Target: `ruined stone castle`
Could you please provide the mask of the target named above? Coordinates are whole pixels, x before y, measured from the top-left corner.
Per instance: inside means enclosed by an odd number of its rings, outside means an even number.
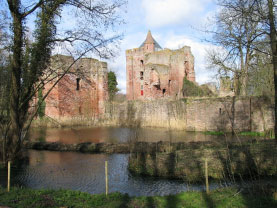
[[[152,36],[151,32],[149,31],[145,40],[139,48],[130,49],[126,51],[126,57],[127,89],[126,96],[128,100],[136,100],[155,99],[165,97],[182,97],[181,89],[182,90],[184,76],[190,81],[195,82],[194,62],[194,58],[191,52],[190,47],[186,46],[177,50],[163,49]]]
[[[194,58],[188,46],[176,50],[162,49],[149,32],[140,48],[126,50],[127,66],[127,102],[118,103],[114,102],[108,102],[108,92],[107,63],[89,58],[83,58],[74,63],[73,58],[68,56],[55,56],[51,58],[51,63],[49,67],[50,73],[56,75],[63,74],[70,66],[70,69],[46,98],[45,114],[65,126],[79,125],[110,126],[129,126],[156,127],[194,131],[255,131],[260,132],[273,130],[274,124],[274,106],[269,99],[254,97],[236,97],[228,96],[231,89],[231,81],[229,77],[221,78],[221,92],[220,97],[176,99],[157,99],[162,97],[178,98],[182,97],[183,78],[195,82],[194,65]],[[44,95],[53,85],[58,80],[49,76],[49,83],[45,85]],[[51,122],[55,127],[58,122]],[[215,86],[213,91],[217,91]]]
[[[69,71],[58,83],[47,97],[45,101],[46,102],[45,115],[57,119],[69,119],[82,116],[89,117],[96,117],[104,112],[104,102],[108,100],[107,79],[107,63],[90,58],[82,58],[72,65]],[[51,68],[59,73],[63,73],[74,61],[72,57],[59,55],[52,57],[51,61],[50,70]],[[52,81],[45,85],[44,93],[46,93],[53,85],[57,80],[55,77]]]

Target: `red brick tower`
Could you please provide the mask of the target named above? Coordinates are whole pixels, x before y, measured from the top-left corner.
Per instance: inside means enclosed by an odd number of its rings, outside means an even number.
[[[154,39],[150,31],[148,31],[147,37],[140,47],[129,50],[126,50],[126,73],[127,89],[126,96],[128,100],[134,100],[138,99],[142,100],[147,99],[155,99],[165,97],[180,97],[183,84],[183,79],[185,76],[189,80],[195,82],[194,63],[194,58],[191,52],[190,47],[186,46],[177,50],[162,49],[160,45]]]

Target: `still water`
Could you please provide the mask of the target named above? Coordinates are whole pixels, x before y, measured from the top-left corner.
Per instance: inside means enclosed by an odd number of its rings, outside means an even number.
[[[12,185],[16,185],[36,189],[66,189],[77,190],[94,194],[99,193],[105,193],[105,161],[108,161],[109,191],[112,192],[116,192],[127,193],[132,196],[168,195],[190,190],[204,190],[204,184],[192,185],[186,183],[182,181],[139,177],[135,177],[129,174],[127,169],[128,161],[128,154],[114,154],[110,155],[104,154],[85,154],[73,152],[60,152],[40,151],[30,150],[28,154],[30,158],[29,165],[20,169],[12,169],[12,175],[11,179]],[[2,186],[6,186],[6,171],[2,171],[0,174],[0,181]],[[211,188],[223,186],[222,184],[211,184]]]
[[[73,152],[57,152],[29,150],[29,164],[19,169],[12,169],[12,176],[11,180],[12,184],[37,189],[45,188],[54,189],[67,189],[78,190],[94,194],[105,192],[105,172],[104,167],[105,161],[108,161],[109,173],[109,192],[116,192],[127,193],[132,196],[153,195],[162,195],[175,194],[182,191],[195,190],[204,190],[204,184],[192,185],[181,181],[140,177],[135,177],[129,174],[127,167],[129,154],[85,154]],[[160,141],[183,142],[197,142],[201,141],[224,142],[227,140],[236,141],[239,139],[230,135],[226,137],[214,135],[206,135],[202,133],[179,131],[168,131],[167,129],[149,128],[141,128],[139,129],[125,128],[99,127],[95,128],[89,128],[73,128],[55,129],[51,128],[39,129],[33,129],[30,131],[29,140],[36,141],[59,142],[69,144],[87,142],[107,142],[112,143],[127,142],[134,139],[141,141],[156,142]],[[2,170],[0,173],[0,184],[5,187],[7,172]],[[225,186],[226,184],[215,183],[210,185],[211,189],[216,187]]]
[[[247,140],[247,137],[239,138],[230,134],[226,137],[219,135],[207,135],[203,133],[199,132],[190,132],[174,130],[169,131],[168,129],[164,128],[138,128],[140,129],[132,128],[110,127],[87,127],[77,128],[64,128],[60,129],[56,128],[50,128],[32,129],[29,136],[30,140],[35,141],[35,140],[51,142],[59,142],[67,144],[79,143],[88,142],[98,143],[103,142],[115,143],[126,142],[136,139],[137,141],[152,142],[164,141],[179,142],[195,142],[204,141],[221,142],[225,142],[226,140],[235,142],[239,139]]]

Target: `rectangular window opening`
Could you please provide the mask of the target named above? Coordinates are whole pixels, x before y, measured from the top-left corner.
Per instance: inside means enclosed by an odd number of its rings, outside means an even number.
[[[79,91],[80,87],[80,78],[76,78],[76,90]]]
[[[140,79],[143,80],[143,78],[144,72],[142,70],[140,73]]]

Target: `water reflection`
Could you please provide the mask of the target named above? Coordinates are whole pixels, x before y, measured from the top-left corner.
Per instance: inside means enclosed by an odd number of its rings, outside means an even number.
[[[181,142],[197,142],[202,141],[225,142],[227,138],[227,140],[232,141],[236,141],[239,139],[237,137],[230,134],[226,137],[218,135],[207,135],[203,133],[199,132],[192,132],[180,131],[176,130],[168,131],[168,129],[154,128],[141,128],[137,129],[133,128],[109,127],[88,127],[84,128],[65,128],[61,129],[53,128],[35,129],[31,129],[29,136],[30,140],[34,141],[35,140],[51,142],[59,142],[67,144],[90,142],[96,143],[103,142],[115,143],[122,142],[127,142],[135,139],[139,141],[154,142],[162,141]],[[240,139],[246,140],[247,136]]]
[[[108,160],[109,174],[109,190],[113,192],[117,191],[123,193],[127,193],[132,196],[155,195],[165,195],[178,193],[182,191],[193,190],[204,190],[204,185],[190,185],[181,181],[163,180],[154,180],[150,178],[134,177],[129,174],[127,169],[128,161],[128,154],[114,154],[110,155],[102,154],[85,154],[70,152],[54,152],[29,150],[30,161],[29,165],[21,169],[12,169],[12,184],[37,189],[47,188],[50,189],[67,189],[78,190],[91,193],[93,194],[105,192],[105,177],[104,162]],[[6,174],[2,172],[0,175],[0,179],[2,186],[5,186]],[[217,187],[220,185],[211,184],[211,188]]]

